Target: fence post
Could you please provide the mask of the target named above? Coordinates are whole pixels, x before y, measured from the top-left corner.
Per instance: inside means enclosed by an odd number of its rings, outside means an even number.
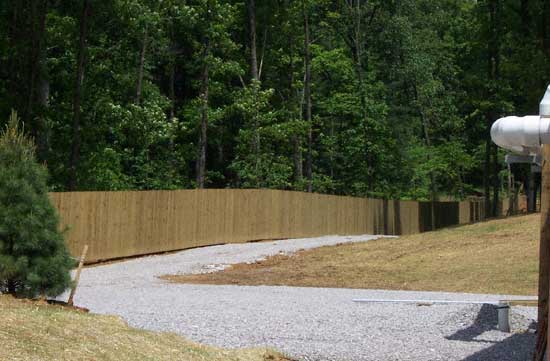
[[[498,311],[498,326],[500,331],[503,332],[509,333],[510,331],[509,315],[510,311],[510,307],[509,303],[504,301],[500,301],[497,307]]]

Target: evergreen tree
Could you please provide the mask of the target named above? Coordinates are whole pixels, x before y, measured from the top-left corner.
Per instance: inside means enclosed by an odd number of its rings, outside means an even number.
[[[35,297],[39,295],[55,296],[63,292],[70,284],[70,270],[73,263],[65,246],[63,234],[59,230],[59,219],[48,197],[46,181],[47,175],[46,168],[36,162],[34,142],[19,128],[17,115],[13,112],[10,121],[0,136],[0,292],[29,297]]]

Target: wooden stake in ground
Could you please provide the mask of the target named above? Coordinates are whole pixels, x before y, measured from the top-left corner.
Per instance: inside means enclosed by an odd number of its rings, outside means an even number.
[[[81,272],[84,262],[88,249],[88,245],[85,245],[80,260],[78,268],[76,273],[73,287],[72,287],[70,295],[68,301],[68,305],[72,306],[73,304],[73,300],[79,281]]]

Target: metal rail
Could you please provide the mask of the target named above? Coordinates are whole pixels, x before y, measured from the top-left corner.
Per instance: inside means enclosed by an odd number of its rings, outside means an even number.
[[[495,305],[495,306],[499,304],[499,302],[493,301],[494,302],[486,301],[465,301],[443,300],[414,300],[406,299],[400,300],[370,299],[353,299],[353,302],[364,303],[412,303],[419,304],[419,303],[426,304],[486,304]]]

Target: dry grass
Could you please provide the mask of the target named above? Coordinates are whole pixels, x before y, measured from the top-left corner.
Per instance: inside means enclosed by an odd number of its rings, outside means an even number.
[[[452,228],[393,239],[382,239],[366,243],[333,246],[298,252],[291,256],[276,256],[254,264],[239,264],[220,272],[205,275],[167,276],[162,277],[173,282],[215,284],[261,285],[276,285],[411,290],[422,290],[529,295],[536,295],[538,275],[538,261],[539,215],[527,215]]]
[[[152,360],[219,361],[226,360],[245,361],[288,360],[275,353],[264,349],[236,350],[224,350],[192,343],[174,334],[149,332],[128,327],[120,318],[112,316],[102,316],[75,311],[60,307],[28,301],[18,300],[6,295],[0,295],[0,311],[2,327],[0,327],[0,360],[41,360],[69,360],[73,361],[84,360],[100,360],[127,361]]]

